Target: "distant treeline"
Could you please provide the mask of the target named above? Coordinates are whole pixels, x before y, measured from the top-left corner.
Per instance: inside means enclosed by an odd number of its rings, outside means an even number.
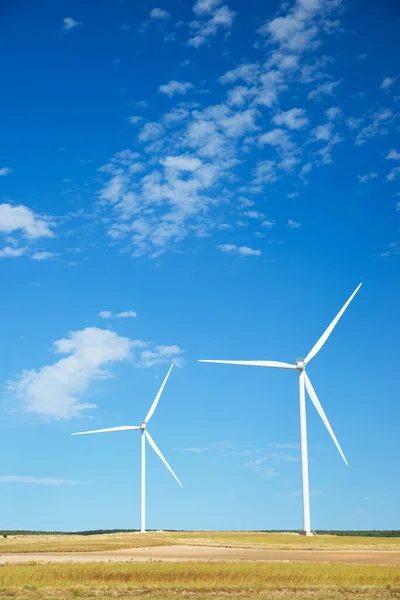
[[[106,534],[138,532],[138,529],[111,529],[107,530],[97,529],[99,530],[75,531],[71,532],[49,531],[19,530],[0,530],[0,536],[25,535],[81,535],[85,536]],[[315,533],[321,535],[350,536],[373,537],[400,537],[400,530],[316,530]],[[301,533],[300,531],[276,530],[259,530],[256,532],[265,533]],[[190,531],[176,530],[164,530],[166,533],[179,532],[191,533]],[[150,531],[160,531],[158,530],[147,530]],[[192,533],[199,533],[197,530]]]

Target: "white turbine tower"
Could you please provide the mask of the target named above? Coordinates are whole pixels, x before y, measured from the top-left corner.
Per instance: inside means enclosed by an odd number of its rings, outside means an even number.
[[[145,532],[145,512],[146,478],[145,459],[146,439],[155,452],[182,488],[182,484],[168,463],[153,439],[147,430],[147,426],[156,408],[168,378],[174,365],[171,366],[150,408],[145,418],[139,426],[119,426],[110,428],[74,433],[71,435],[82,435],[100,433],[121,431],[134,430],[141,430],[141,516],[140,520],[141,526],[141,532]]]
[[[299,372],[300,425],[301,458],[302,478],[303,516],[303,527],[305,535],[312,535],[310,523],[309,485],[308,468],[307,431],[306,422],[305,387],[311,399],[311,400],[332,438],[346,465],[348,464],[336,437],[329,422],[308,376],[305,370],[306,366],[319,351],[325,343],[331,333],[339,320],[362,285],[361,282],[320,338],[305,358],[296,358],[296,364],[292,364],[276,361],[268,361],[258,360],[254,361],[222,360],[200,360],[199,362],[230,364],[287,369],[296,370]]]

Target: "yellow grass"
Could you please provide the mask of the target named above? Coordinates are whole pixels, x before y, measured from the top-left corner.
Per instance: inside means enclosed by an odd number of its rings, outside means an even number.
[[[229,586],[280,587],[293,586],[298,587],[314,585],[358,586],[367,585],[392,586],[400,589],[400,566],[352,565],[336,563],[327,563],[255,562],[245,561],[228,563],[224,562],[193,562],[183,563],[166,563],[162,562],[144,563],[120,563],[106,564],[102,563],[76,564],[64,563],[54,564],[0,565],[0,586],[5,587],[29,584],[41,587],[46,587],[83,584],[91,586],[102,585],[134,585],[152,587],[166,586],[221,589]]]
[[[389,598],[400,597],[400,567],[333,564],[288,563],[284,562],[266,563],[243,562],[233,563],[191,563],[138,563],[86,564],[6,565],[0,566],[0,597],[68,598],[80,596],[101,598],[121,596],[125,597],[143,595],[147,598],[160,598],[181,597],[194,599],[209,598],[249,598],[253,597],[280,598],[365,598]]]
[[[151,546],[160,546],[177,544],[182,545],[206,545],[215,546],[278,549],[378,549],[395,549],[400,550],[400,538],[377,538],[324,535],[308,538],[298,535],[249,532],[151,532],[144,534],[136,533],[107,534],[90,536],[70,535],[60,536],[43,535],[21,536],[11,536],[6,539],[0,538],[0,552],[43,552],[102,551]]]

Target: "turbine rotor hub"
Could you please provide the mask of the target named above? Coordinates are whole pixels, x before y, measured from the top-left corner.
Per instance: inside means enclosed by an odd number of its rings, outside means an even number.
[[[296,361],[297,369],[301,371],[303,371],[305,368],[305,363],[304,358],[297,358]]]
[[[144,420],[140,425],[140,429],[143,431],[146,430],[146,423]]]

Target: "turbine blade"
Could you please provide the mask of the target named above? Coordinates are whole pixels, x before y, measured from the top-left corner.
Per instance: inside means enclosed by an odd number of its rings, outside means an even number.
[[[336,446],[346,465],[348,466],[348,463],[338,441],[328,420],[325,413],[319,400],[308,376],[306,372],[304,372],[305,376],[305,383],[307,391],[317,411],[325,425],[333,440]]]
[[[150,435],[146,429],[145,431],[145,435],[149,443],[153,449],[167,468],[181,487],[183,487],[182,483],[180,481],[164,457],[153,439]]]
[[[136,430],[140,429],[140,426],[118,426],[120,427],[115,427],[103,429],[80,432],[70,434],[72,435],[80,435],[91,434],[109,432],[121,431],[132,430]]]
[[[173,364],[172,364],[160,388],[148,412],[144,420],[145,424],[149,421],[153,414],[159,401],[161,395],[166,383],[169,376],[173,367]]]
[[[198,360],[198,362],[211,363],[226,364],[241,365],[250,366],[267,367],[276,368],[293,369],[297,369],[297,366],[292,364],[276,361],[265,361],[261,360],[251,361],[226,360],[225,360]]]
[[[361,287],[362,283],[359,284],[359,285],[350,297],[336,316],[311,350],[304,360],[305,364],[306,364],[317,354],[324,344],[330,335],[339,320]]]

